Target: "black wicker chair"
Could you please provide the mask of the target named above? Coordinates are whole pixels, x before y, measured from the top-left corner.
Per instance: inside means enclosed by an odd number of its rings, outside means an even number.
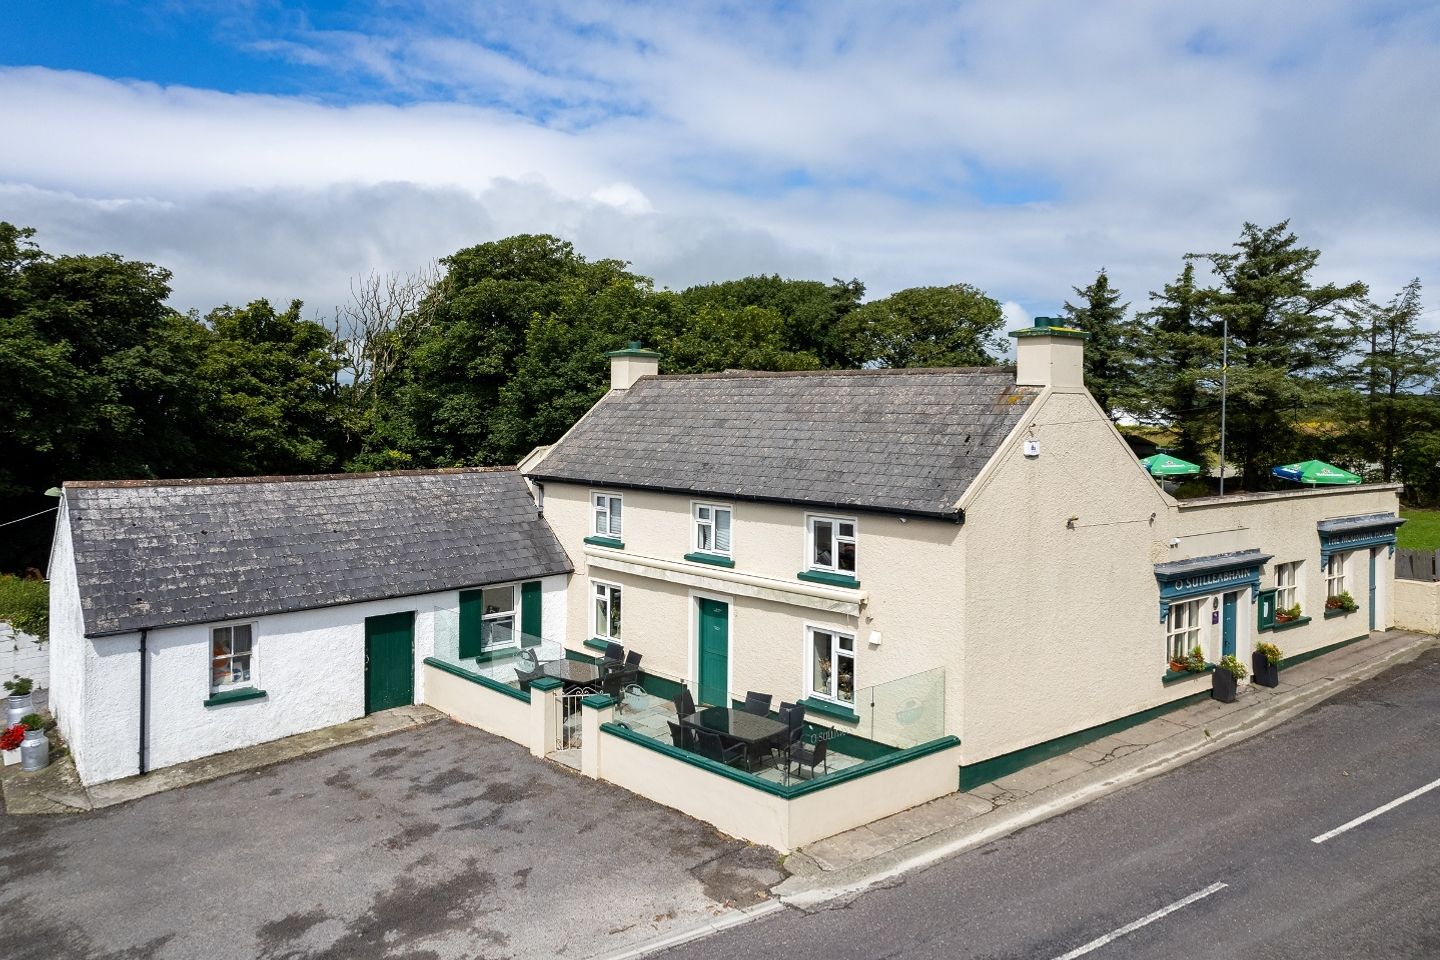
[[[771,694],[764,694],[748,691],[746,695],[744,710],[748,713],[760,716],[768,716],[772,698]]]

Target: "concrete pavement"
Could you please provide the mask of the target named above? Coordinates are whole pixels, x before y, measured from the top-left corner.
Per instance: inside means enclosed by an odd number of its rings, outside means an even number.
[[[1440,788],[1432,789],[1318,844],[1311,840],[1440,779],[1440,650],[1429,649],[1327,699],[1308,701],[1303,715],[1171,770],[1026,829],[982,843],[932,866],[889,878],[867,892],[783,912],[662,954],[672,960],[725,960],[744,955],[819,958],[1098,958],[1109,960],[1179,956],[1205,958],[1440,957]],[[1323,673],[1340,674],[1333,659]]]

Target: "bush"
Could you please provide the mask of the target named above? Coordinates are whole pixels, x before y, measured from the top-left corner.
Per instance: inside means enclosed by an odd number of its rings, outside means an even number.
[[[31,693],[33,688],[33,679],[26,677],[21,677],[16,674],[14,680],[3,682],[3,687],[9,695],[21,697]]]
[[[5,574],[0,576],[0,621],[7,621],[18,631],[32,635],[48,641],[48,622],[49,606],[48,585],[43,579],[23,578]]]
[[[1245,679],[1248,675],[1248,669],[1233,655],[1224,655],[1217,666],[1220,669],[1226,671],[1232,675],[1237,681]]]
[[[1256,645],[1256,651],[1262,654],[1270,665],[1276,665],[1282,660],[1282,653],[1279,647],[1273,643],[1265,642],[1261,642]]]
[[[31,713],[24,715],[21,719],[21,724],[26,730],[33,731],[43,730],[45,725],[45,719],[39,714]]]
[[[1216,492],[1207,482],[1199,480],[1190,480],[1178,485],[1172,493],[1172,496],[1179,500],[1204,497],[1214,496]]]

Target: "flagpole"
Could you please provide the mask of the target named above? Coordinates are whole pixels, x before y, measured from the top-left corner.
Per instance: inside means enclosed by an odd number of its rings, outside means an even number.
[[[1220,432],[1220,466],[1219,493],[1222,497],[1225,492],[1226,450],[1228,373],[1228,316],[1223,316],[1222,321],[1222,402]]]

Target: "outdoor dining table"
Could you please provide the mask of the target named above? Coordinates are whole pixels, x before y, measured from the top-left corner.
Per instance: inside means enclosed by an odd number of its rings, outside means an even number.
[[[542,665],[543,674],[561,680],[567,687],[588,686],[598,689],[599,677],[599,669],[596,665],[567,659],[562,659],[547,662]]]
[[[786,725],[773,718],[749,713],[744,710],[722,707],[707,707],[685,718],[682,723],[690,727],[718,734],[724,739],[741,742],[745,745],[749,760],[754,761],[765,752],[770,741],[787,731]]]

